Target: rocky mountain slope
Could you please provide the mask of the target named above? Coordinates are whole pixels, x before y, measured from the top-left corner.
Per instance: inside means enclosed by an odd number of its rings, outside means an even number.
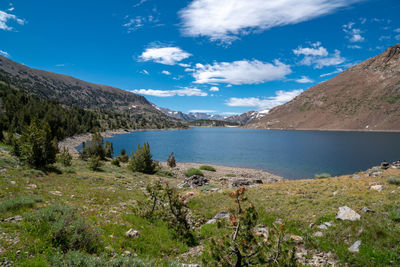
[[[225,121],[236,123],[241,124],[239,125],[244,125],[256,122],[265,116],[268,112],[268,110],[263,110],[265,111],[249,111],[245,113],[238,115],[231,116],[225,119]]]
[[[365,61],[348,69],[331,79],[310,88],[290,102],[272,109],[269,113],[257,122],[248,126],[256,128],[289,129],[347,130],[400,130],[400,43],[389,48],[381,54]]]

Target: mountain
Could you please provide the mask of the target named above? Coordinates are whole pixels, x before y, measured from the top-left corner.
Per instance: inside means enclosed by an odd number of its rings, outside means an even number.
[[[182,122],[165,115],[153,106],[145,97],[114,87],[86,82],[73,77],[42,70],[34,69],[18,63],[4,57],[0,56],[0,77],[2,81],[13,87],[28,93],[34,94],[45,99],[53,99],[65,105],[69,105],[81,107],[93,110],[100,113],[109,112],[115,112],[104,116],[109,117],[120,117],[121,114],[132,122],[125,125],[135,125],[135,128],[144,128],[148,127],[153,128],[178,127],[183,127]]]
[[[160,111],[166,115],[171,117],[177,119],[190,122],[192,121],[201,120],[221,120],[219,121],[225,120],[226,117],[220,115],[214,114],[210,114],[202,112],[194,112],[184,113],[180,111],[175,111],[165,108],[160,107],[153,105],[156,109]]]
[[[310,88],[291,101],[273,109],[259,121],[248,126],[254,128],[289,129],[302,129],[307,130],[311,129],[324,130],[400,130],[400,43],[389,48],[381,54],[367,60],[348,69],[331,79]]]
[[[226,118],[225,121],[236,123],[241,124],[239,125],[244,125],[256,122],[265,116],[268,112],[268,110],[263,110],[265,111],[249,111],[245,113],[238,115],[231,116]]]

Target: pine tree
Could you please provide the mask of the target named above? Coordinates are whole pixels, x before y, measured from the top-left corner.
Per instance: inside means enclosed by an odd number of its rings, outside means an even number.
[[[106,141],[105,146],[105,156],[109,158],[112,158],[114,153],[113,144],[112,142]]]
[[[155,171],[155,165],[152,159],[152,156],[150,152],[150,147],[148,143],[146,142],[141,148],[140,143],[135,151],[135,153],[129,163],[129,168],[133,171],[140,172],[148,174],[153,174]]]
[[[174,154],[172,151],[167,161],[167,165],[172,168],[176,167],[176,161],[174,155]]]

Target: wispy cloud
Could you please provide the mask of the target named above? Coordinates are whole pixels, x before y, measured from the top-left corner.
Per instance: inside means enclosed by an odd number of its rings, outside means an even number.
[[[163,64],[170,65],[174,65],[183,60],[191,56],[191,54],[185,51],[178,47],[174,47],[170,46],[172,47],[154,47],[148,48],[143,52],[139,58],[140,60],[147,61],[152,61]]]
[[[361,49],[362,47],[358,45],[348,45],[347,48],[352,49]]]
[[[207,96],[208,94],[200,89],[196,88],[183,87],[183,88],[175,90],[163,90],[143,89],[136,89],[131,92],[138,94],[160,97],[184,96]]]
[[[11,31],[15,29],[13,27],[8,25],[8,24],[10,21],[14,21],[20,25],[23,25],[27,22],[23,19],[18,18],[16,15],[10,13],[6,13],[6,12],[0,10],[0,29],[2,30]],[[8,11],[12,11],[14,10],[12,6],[12,9]]]
[[[146,75],[149,75],[149,72],[146,70],[144,69],[139,72]]]
[[[297,79],[294,80],[298,83],[312,83],[315,81],[306,76],[301,76],[301,78]]]
[[[146,2],[150,0],[141,0],[132,7],[136,7],[135,8],[140,6]]]
[[[342,64],[346,59],[342,57],[339,50],[335,50],[333,54],[328,53],[327,49],[322,46],[320,42],[318,42],[311,44],[311,47],[305,48],[300,46],[296,49],[293,50],[293,53],[298,56],[304,55],[304,58],[300,62],[301,65],[311,66],[312,64],[315,68],[320,69],[327,66],[332,66]]]
[[[263,99],[259,98],[252,97],[246,98],[230,98],[224,103],[229,106],[242,107],[256,107],[260,109],[270,109],[288,102],[304,91],[301,89],[290,91],[285,91],[281,90],[276,92],[274,96]]]
[[[10,57],[9,53],[5,51],[1,50],[0,51],[0,55],[4,56],[5,57]]]
[[[320,75],[320,77],[324,77],[336,74],[341,72],[344,70],[341,68],[337,68],[335,71],[323,74]]]
[[[355,23],[353,22],[349,22],[349,23],[342,26],[343,30],[346,34],[346,38],[348,38],[350,42],[362,42],[366,39],[362,36],[361,35],[362,31],[360,29],[356,28],[354,28]]]
[[[165,70],[164,69],[161,73],[165,75],[171,75],[171,73],[169,71]]]
[[[261,31],[275,27],[298,23],[306,21],[334,12],[340,8],[350,5],[361,0],[305,0],[301,1],[295,0],[220,0],[216,1],[208,0],[193,0],[190,4],[178,13],[183,22],[183,26],[182,31],[184,35],[191,36],[204,36],[209,38],[213,41],[231,42],[236,39],[241,35],[245,35],[257,31]]]
[[[215,62],[212,64],[196,64],[193,74],[192,74],[195,79],[195,83],[203,84],[206,83],[211,84],[224,83],[237,85],[244,84],[257,84],[275,80],[283,79],[287,74],[291,73],[290,66],[280,62],[279,60],[275,60],[274,63],[266,63],[256,60],[248,61],[250,60],[240,60],[242,61],[226,62]]]

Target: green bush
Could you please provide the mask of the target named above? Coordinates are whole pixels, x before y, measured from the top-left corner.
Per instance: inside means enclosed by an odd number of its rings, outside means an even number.
[[[121,162],[125,163],[129,161],[129,157],[125,150],[126,149],[121,149],[120,155],[117,157],[120,161]]]
[[[236,177],[236,175],[234,174],[227,174],[224,176],[229,177]]]
[[[138,146],[130,161],[129,162],[128,168],[133,171],[138,172],[149,174],[153,174],[155,171],[156,166],[155,165],[152,159],[152,156],[150,152],[150,148],[149,143],[145,142],[142,148],[139,144]]]
[[[316,173],[315,178],[329,178],[332,176],[328,173],[322,173],[321,174],[317,174]]]
[[[186,177],[190,177],[194,175],[198,175],[203,176],[205,175],[198,169],[194,168],[191,168],[184,173]]]
[[[114,153],[113,143],[108,141],[106,141],[105,146],[105,156],[109,158],[112,158]]]
[[[175,176],[173,172],[169,170],[164,170],[160,169],[162,170],[158,170],[156,174],[160,176],[170,177],[174,177]]]
[[[400,208],[393,208],[390,213],[389,215],[391,220],[393,220],[395,222],[400,222]]]
[[[50,206],[29,214],[25,217],[26,225],[26,230],[32,235],[38,238],[51,243],[53,247],[59,247],[64,253],[70,250],[82,250],[91,253],[99,252],[101,245],[98,231],[89,225],[82,217],[78,215],[73,207],[63,205],[61,206]]]
[[[104,141],[103,138],[100,133],[94,133],[90,142],[87,146],[85,141],[82,144],[82,151],[80,155],[81,158],[84,159],[91,158],[97,156],[102,160],[104,160],[106,156],[106,152],[103,146]],[[111,149],[109,146],[109,150]]]
[[[5,201],[0,202],[0,212],[4,212],[8,211],[17,210],[23,207],[29,207],[29,208],[33,207],[35,203],[43,201],[40,197],[36,196],[31,197],[29,196],[21,196],[16,198],[4,200]]]
[[[116,158],[112,160],[111,163],[112,165],[117,166],[119,167],[120,165],[120,160],[117,158]]]
[[[400,177],[391,177],[387,178],[388,183],[396,185],[400,185]]]
[[[206,165],[203,165],[198,169],[202,170],[215,172],[216,170],[214,167]]]
[[[102,165],[102,164],[101,160],[99,156],[92,156],[90,159],[89,164],[89,168],[94,171],[98,171]]]
[[[176,166],[176,161],[174,155],[174,154],[172,151],[167,160],[167,165],[171,168],[177,167]]]
[[[62,152],[57,156],[57,161],[63,165],[63,166],[68,167],[72,165],[72,157],[66,148],[64,147]]]

